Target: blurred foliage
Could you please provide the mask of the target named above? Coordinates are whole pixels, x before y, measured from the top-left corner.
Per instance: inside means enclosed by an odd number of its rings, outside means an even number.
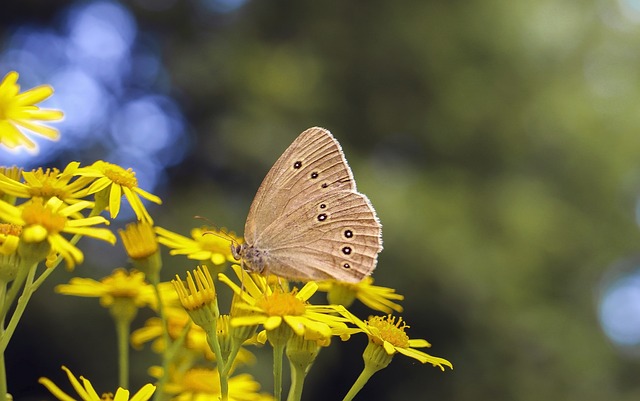
[[[567,0],[530,2],[472,1],[349,2],[334,0],[320,2],[280,0],[267,2],[251,1],[232,13],[203,13],[194,2],[181,2],[164,11],[148,11],[135,2],[128,3],[142,28],[159,36],[176,95],[186,112],[199,139],[188,162],[175,169],[158,216],[159,224],[185,232],[197,223],[190,217],[200,214],[241,233],[250,201],[265,172],[300,131],[316,124],[330,129],[343,144],[360,189],[370,197],[383,222],[385,246],[375,277],[379,285],[392,286],[407,297],[405,316],[413,336],[431,340],[434,354],[451,359],[456,370],[444,374],[427,366],[412,366],[399,358],[366,387],[360,399],[537,400],[541,399],[638,400],[638,361],[624,358],[609,344],[598,326],[594,296],[601,276],[612,262],[637,250],[639,237],[633,214],[640,183],[640,143],[639,26],[623,16],[617,1],[576,2]],[[329,363],[319,362],[311,379],[320,391],[304,394],[307,400],[339,399],[361,365],[359,350],[328,351]],[[22,10],[23,20],[38,12]]]

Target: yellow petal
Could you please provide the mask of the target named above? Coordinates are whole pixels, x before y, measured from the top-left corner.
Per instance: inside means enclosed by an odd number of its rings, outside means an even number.
[[[248,326],[253,326],[261,324],[266,321],[264,315],[246,315],[248,316],[235,317],[231,319],[231,327]]]
[[[15,104],[18,106],[23,106],[32,105],[40,102],[46,99],[52,95],[54,91],[53,87],[49,85],[41,85],[30,89],[20,94],[15,97]]]
[[[318,287],[318,286],[315,282],[311,281],[308,281],[303,287],[296,295],[296,299],[297,298],[301,300],[306,301],[317,291]]]
[[[125,389],[121,388],[118,388],[115,395],[114,400],[115,401],[128,401],[129,399],[129,391]]]
[[[135,187],[137,188],[133,188],[133,191],[137,193],[137,194],[150,201],[157,204],[162,204],[162,202],[161,198],[142,189],[143,188]]]
[[[67,373],[67,376],[73,387],[76,392],[85,400],[90,400],[89,395],[85,389],[76,378],[69,369],[62,365],[62,369]]]
[[[280,316],[269,316],[266,321],[263,322],[263,325],[266,330],[272,330],[280,326],[282,322],[282,317]]]
[[[37,109],[35,110],[21,110],[25,118],[36,120],[47,121],[53,121],[62,119],[64,117],[64,113],[62,111],[53,109]]]
[[[129,202],[137,217],[141,221],[146,221],[153,225],[153,220],[148,212],[145,207],[137,193],[133,191],[129,188],[123,185],[122,189],[125,196]]]
[[[145,385],[132,397],[130,401],[144,401],[149,400],[155,391],[156,390],[156,386],[152,384],[149,383]]]
[[[292,316],[286,315],[281,318],[289,325],[296,335],[300,336],[304,335],[305,331],[305,328],[304,319],[298,316]]]
[[[395,348],[392,344],[385,340],[384,342],[383,340],[383,346],[388,355],[393,355],[396,351],[396,346]]]
[[[59,131],[56,129],[48,126],[35,123],[25,119],[16,120],[15,123],[31,131],[47,138],[51,140],[57,140],[59,137]]]
[[[99,400],[100,400],[100,397],[95,390],[92,385],[90,381],[85,378],[81,376],[80,375],[80,379],[81,379],[85,389],[88,396],[84,399],[88,401]]]
[[[409,339],[409,347],[414,348],[418,348],[431,347],[431,344],[427,341],[423,339]]]
[[[115,218],[118,214],[120,209],[121,204],[122,188],[120,185],[113,183],[110,188],[109,201],[109,209],[111,218]]]
[[[19,146],[24,146],[28,149],[35,149],[36,147],[35,143],[27,138],[24,134],[19,131],[14,125],[9,122],[5,120],[0,120],[0,142],[11,149],[15,148]]]
[[[44,377],[40,377],[38,382],[44,385],[58,400],[65,401],[76,401],[71,397],[65,393],[50,380]]]

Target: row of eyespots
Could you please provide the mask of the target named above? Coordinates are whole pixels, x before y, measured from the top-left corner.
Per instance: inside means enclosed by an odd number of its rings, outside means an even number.
[[[349,246],[344,246],[341,251],[346,255],[350,255],[352,252],[352,248]],[[320,213],[317,218],[319,222],[325,221],[328,217],[326,213]],[[352,230],[346,229],[344,233],[345,238],[352,238],[354,234]],[[301,169],[302,165],[301,161],[297,161],[293,165],[294,169]],[[311,179],[315,179],[319,177],[318,173],[314,171],[310,174]],[[352,266],[346,262],[342,264],[342,268],[348,269]],[[325,203],[319,205],[319,209],[323,209],[327,208]],[[327,188],[329,184],[324,183],[320,186],[323,188]]]
[[[344,237],[348,239],[353,238],[354,234],[352,230],[348,229],[346,229],[343,233]],[[344,255],[349,255],[352,253],[352,248],[349,246],[345,246],[341,249]],[[328,217],[326,213],[322,213],[318,215],[318,220],[321,221],[325,221]],[[348,269],[351,267],[350,264],[345,262],[342,266],[343,268]],[[323,209],[327,206],[325,204],[321,204],[319,208]]]
[[[300,161],[296,161],[295,163],[294,161],[293,168],[296,169],[300,169],[302,166],[302,162]],[[311,173],[310,177],[311,179],[315,179],[319,177],[319,173],[315,171]],[[330,185],[326,182],[321,184],[321,188],[326,188]]]

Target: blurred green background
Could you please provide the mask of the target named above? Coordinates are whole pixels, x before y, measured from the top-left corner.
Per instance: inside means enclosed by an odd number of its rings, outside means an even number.
[[[368,194],[383,224],[384,248],[374,275],[377,284],[392,287],[406,296],[404,313],[410,337],[428,339],[433,345],[429,353],[449,359],[456,369],[444,372],[399,356],[366,386],[358,400],[637,400],[640,396],[637,351],[640,290],[637,286],[610,309],[627,341],[604,334],[602,306],[610,288],[635,275],[639,239],[636,217],[640,180],[640,4],[637,0],[551,1],[320,1],[131,1],[119,3],[135,21],[141,37],[151,38],[164,65],[158,83],[183,111],[190,143],[183,160],[167,169],[166,178],[156,189],[166,203],[152,211],[159,225],[187,234],[196,214],[241,233],[251,199],[267,170],[299,132],[316,124],[331,130],[343,146],[361,192]],[[58,365],[66,364],[106,388],[114,385],[116,361],[108,316],[91,300],[70,299],[53,293],[51,287],[73,275],[62,270],[36,295],[7,357],[11,392],[19,399],[42,399],[37,377],[45,375],[66,386]],[[303,398],[307,400],[341,399],[359,372],[364,341],[355,341],[328,349],[311,373]],[[81,3],[31,0],[2,6],[0,39],[6,43],[23,26],[57,26],[65,9]],[[92,267],[90,262],[75,271],[79,276],[102,277],[109,271]],[[179,272],[193,267],[189,261],[172,259],[169,268]],[[55,159],[59,166],[88,154],[69,152]],[[137,373],[133,389],[149,379],[143,371]],[[93,148],[89,156],[103,157]]]

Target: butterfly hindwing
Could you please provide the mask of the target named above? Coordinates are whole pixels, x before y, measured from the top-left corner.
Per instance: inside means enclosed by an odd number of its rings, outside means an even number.
[[[265,242],[258,245],[269,250],[269,270],[275,274],[305,280],[333,278],[344,281],[357,282],[372,272],[377,262],[377,256],[382,248],[381,226],[369,201],[364,195],[351,191],[335,191],[312,199],[303,207],[296,210],[285,219],[289,221],[307,222],[303,224],[293,224],[277,232],[265,232]]]

